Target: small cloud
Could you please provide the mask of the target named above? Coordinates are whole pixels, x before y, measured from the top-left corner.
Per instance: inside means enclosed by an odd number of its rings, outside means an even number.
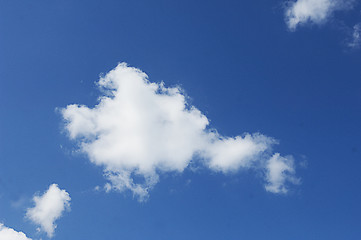
[[[337,11],[351,9],[354,3],[354,0],[298,0],[294,1],[287,1],[286,4],[287,5],[285,15],[285,19],[289,29],[292,31],[296,30],[297,27],[301,25],[311,24],[315,24],[319,25],[324,23],[328,21],[333,14],[333,13]]]
[[[294,160],[291,156],[283,157],[278,153],[276,153],[268,160],[266,170],[266,179],[268,183],[265,187],[267,191],[274,193],[287,193],[288,190],[286,186],[288,182],[295,184],[299,184],[300,180],[294,176],[295,174]]]
[[[64,190],[59,189],[58,184],[52,184],[49,188],[43,195],[39,196],[34,196],[33,200],[36,205],[32,208],[27,209],[26,217],[36,224],[41,226],[36,230],[46,232],[49,238],[53,237],[56,226],[55,221],[60,218],[65,210],[70,210],[70,201],[71,199],[68,193]]]
[[[4,224],[0,223],[0,240],[31,240],[31,238],[29,238],[22,232],[18,232],[11,228],[4,226]]]
[[[352,34],[352,38],[348,45],[351,48],[360,48],[361,46],[361,23],[357,23],[359,24],[354,25]]]

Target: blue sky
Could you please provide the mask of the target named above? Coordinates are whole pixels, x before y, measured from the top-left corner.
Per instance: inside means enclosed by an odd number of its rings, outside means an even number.
[[[342,239],[361,239],[361,161],[361,18],[359,1],[303,0],[287,2],[281,0],[233,1],[152,1],[138,0],[72,1],[68,0],[46,1],[0,0],[0,240],[45,239],[214,239],[275,239],[279,240]],[[101,95],[111,103],[112,108],[100,107]],[[103,89],[113,92],[99,90],[99,78],[104,80]],[[38,215],[42,208],[53,214]],[[101,139],[107,139],[106,145],[97,145]],[[153,119],[161,119],[165,124],[154,123]],[[129,143],[121,155],[118,151],[125,145]],[[148,75],[149,81],[134,67]],[[277,166],[282,168],[280,172],[272,171]],[[151,86],[157,86],[157,91],[150,91]],[[15,238],[4,237],[6,232]],[[126,104],[130,112],[123,110]],[[134,182],[125,186],[128,180]]]

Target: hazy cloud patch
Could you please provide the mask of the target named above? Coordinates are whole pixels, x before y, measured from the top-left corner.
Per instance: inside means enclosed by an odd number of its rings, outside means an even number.
[[[359,24],[354,25],[353,29],[352,34],[351,40],[349,41],[348,46],[351,48],[360,48],[361,44],[361,23],[357,23]]]

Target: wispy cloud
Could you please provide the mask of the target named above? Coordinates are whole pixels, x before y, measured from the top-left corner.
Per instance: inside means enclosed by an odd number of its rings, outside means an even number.
[[[349,47],[354,48],[359,48],[361,45],[361,23],[356,24],[353,28],[352,37],[352,38],[350,42],[348,44]]]
[[[119,191],[130,190],[141,201],[146,199],[150,190],[159,180],[159,174],[163,172],[181,172],[188,167],[191,161],[197,162],[215,171],[226,173],[235,172],[241,168],[251,168],[258,169],[262,172],[268,168],[268,160],[273,159],[272,146],[277,143],[274,139],[258,133],[254,134],[245,134],[234,137],[223,136],[214,129],[209,128],[209,120],[202,112],[195,107],[188,104],[186,98],[179,87],[168,88],[162,83],[154,83],[149,81],[147,75],[139,69],[129,67],[124,63],[122,63],[99,80],[98,85],[105,95],[99,97],[99,102],[95,107],[73,104],[62,109],[62,115],[65,121],[65,127],[71,139],[78,141],[80,150],[88,156],[91,162],[104,168],[104,174],[109,182],[106,186],[107,191],[114,189]],[[276,179],[278,188],[283,192],[287,191],[286,185],[289,178],[282,177],[284,170],[290,175],[294,174],[293,166],[287,164],[288,168],[281,169],[281,171],[272,171],[272,177],[278,174],[282,175],[278,178],[266,179],[269,183]],[[271,188],[266,189],[275,192]]]
[[[56,226],[55,221],[60,218],[65,210],[70,209],[70,201],[71,199],[68,193],[64,190],[59,189],[58,184],[52,184],[49,188],[43,195],[39,196],[34,196],[33,200],[35,204],[35,207],[27,209],[26,217],[35,223],[35,224],[40,225],[40,229],[38,229],[47,233],[48,237],[53,237]]]

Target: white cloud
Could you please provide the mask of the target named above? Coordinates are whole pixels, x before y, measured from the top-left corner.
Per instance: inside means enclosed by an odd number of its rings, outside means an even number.
[[[285,193],[288,191],[285,184],[286,182],[290,182],[294,184],[299,184],[300,180],[293,175],[295,174],[294,161],[291,156],[283,157],[278,153],[276,153],[268,160],[266,170],[266,179],[268,183],[265,187],[267,191],[275,193]]]
[[[287,4],[288,6],[285,13],[286,17],[286,21],[288,26],[290,30],[295,30],[298,25],[302,25],[311,23],[312,24],[321,24],[327,21],[332,15],[335,11],[347,9],[351,8],[353,4],[354,0],[299,0],[295,1],[288,1]]]
[[[53,237],[56,226],[55,221],[61,217],[64,211],[70,209],[70,201],[71,199],[68,193],[64,190],[59,189],[58,184],[52,184],[46,192],[41,196],[34,196],[33,200],[36,205],[32,208],[27,209],[26,217],[28,218],[36,224],[40,225],[40,230],[41,230],[47,233],[48,237]]]
[[[260,159],[264,156],[261,155],[270,149],[271,145],[277,142],[273,139],[260,134],[246,134],[242,137],[238,136],[234,138],[228,138],[217,136],[215,140],[210,144],[208,144],[205,150],[202,155],[208,159],[208,167],[212,169],[212,170],[224,172],[224,173],[237,171],[240,168],[248,168],[252,167],[252,164],[257,164]]]
[[[348,46],[352,48],[359,48],[361,45],[361,23],[356,24],[353,28],[352,39],[349,43]]]
[[[260,168],[265,166],[265,162],[271,154],[271,148],[275,140],[260,134],[244,134],[243,136],[229,137],[222,136],[216,130],[208,128],[209,120],[197,108],[188,104],[185,96],[179,87],[168,88],[162,83],[153,83],[149,81],[147,75],[138,69],[129,67],[123,62],[99,80],[98,84],[104,95],[99,98],[99,103],[94,107],[74,104],[62,109],[62,115],[65,120],[65,127],[71,139],[78,141],[80,150],[86,154],[92,163],[104,167],[104,174],[109,182],[105,187],[107,191],[114,189],[119,191],[130,190],[141,200],[147,199],[149,190],[159,181],[159,174],[163,172],[181,172],[188,167],[191,161],[196,161],[213,170],[223,172],[234,172],[241,168]]]
[[[11,228],[4,226],[4,224],[0,223],[0,240],[31,240],[31,238],[29,238],[22,232],[18,232]]]

